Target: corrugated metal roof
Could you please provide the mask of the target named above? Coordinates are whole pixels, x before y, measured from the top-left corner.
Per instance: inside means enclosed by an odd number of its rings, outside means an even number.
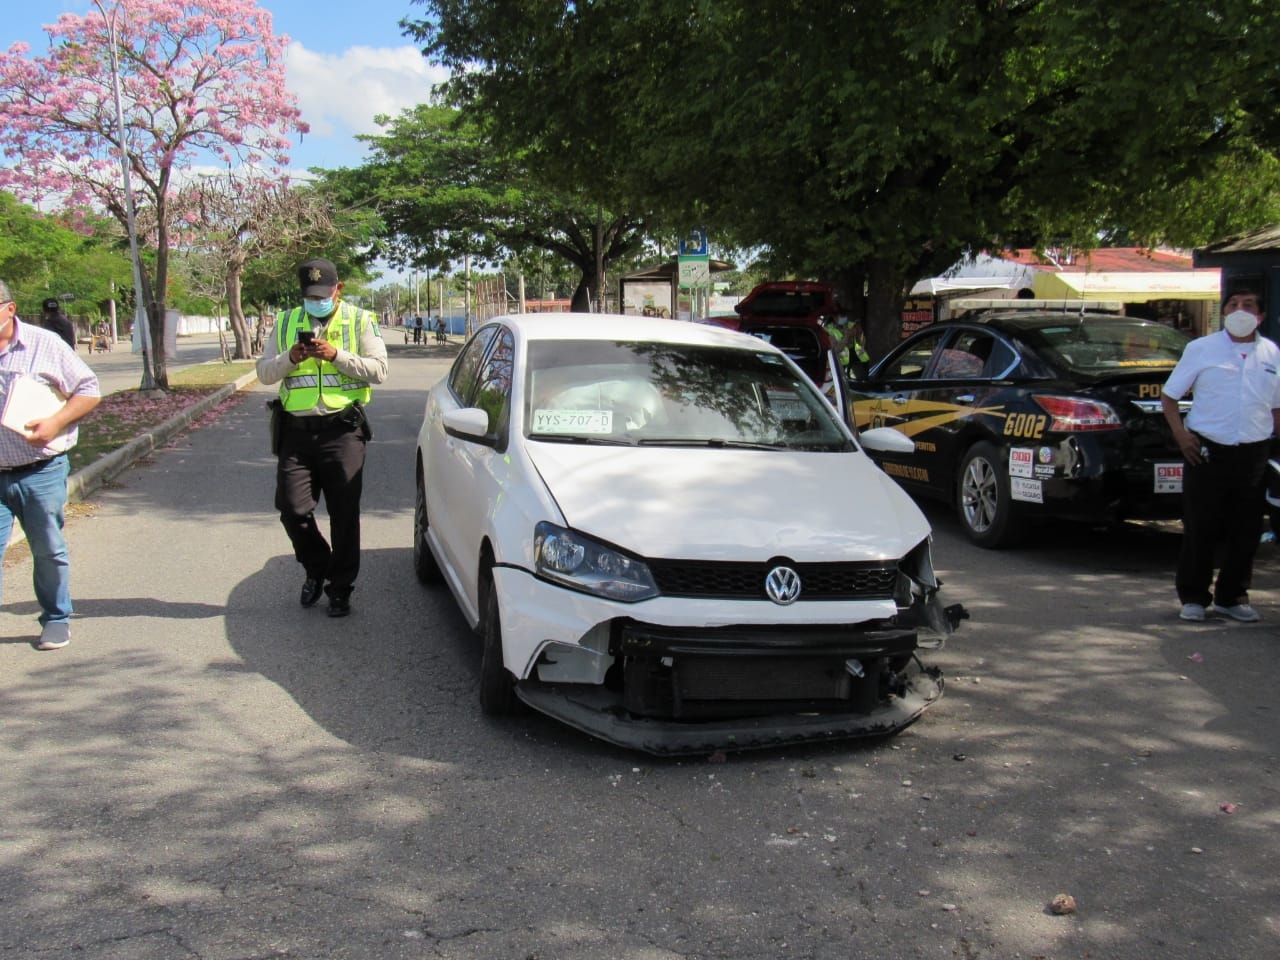
[[[1280,225],[1273,225],[1248,233],[1239,235],[1221,240],[1197,250],[1197,254],[1246,253],[1280,250]]]
[[[1038,269],[1066,273],[1100,272],[1111,273],[1133,272],[1142,273],[1165,271],[1190,271],[1194,268],[1191,254],[1178,251],[1135,247],[1096,248],[1086,253],[1071,254],[1066,252],[1056,254],[1050,251],[1048,257],[1033,249],[1003,250],[996,254],[999,258],[1032,266]]]

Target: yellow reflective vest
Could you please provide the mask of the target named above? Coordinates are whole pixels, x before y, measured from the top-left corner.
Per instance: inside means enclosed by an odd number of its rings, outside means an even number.
[[[321,405],[332,410],[341,410],[356,401],[368,404],[372,392],[371,385],[365,380],[353,378],[341,372],[331,363],[314,358],[306,360],[280,382],[279,396],[287,413],[303,413]],[[375,315],[340,301],[324,332],[324,339],[338,348],[359,355],[360,337],[368,323],[377,323]],[[312,330],[312,319],[301,306],[279,314],[276,323],[277,348],[279,353],[287,353],[297,339],[298,330]]]

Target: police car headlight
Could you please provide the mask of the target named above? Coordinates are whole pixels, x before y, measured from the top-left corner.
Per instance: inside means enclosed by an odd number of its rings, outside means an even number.
[[[535,572],[540,577],[568,588],[622,602],[635,602],[657,596],[659,592],[647,564],[582,534],[547,522],[541,522],[534,529]]]

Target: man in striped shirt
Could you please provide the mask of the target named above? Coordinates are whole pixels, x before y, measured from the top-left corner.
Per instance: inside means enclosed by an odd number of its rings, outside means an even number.
[[[76,423],[100,403],[100,387],[94,371],[54,332],[19,320],[15,301],[7,285],[0,280],[0,387],[7,402],[14,385],[25,377],[53,390],[66,400],[54,414],[24,419],[13,426],[0,426],[0,562],[10,539],[14,518],[21,524],[33,556],[33,580],[42,631],[36,646],[38,650],[57,650],[69,643],[72,608],[69,585],[70,562],[63,529],[69,467],[66,452],[76,441]],[[13,424],[12,415],[3,418]]]

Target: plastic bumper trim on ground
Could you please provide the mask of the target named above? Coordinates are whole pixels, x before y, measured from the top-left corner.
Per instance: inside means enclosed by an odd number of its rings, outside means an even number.
[[[775,714],[767,716],[707,721],[684,722],[628,716],[617,711],[617,696],[600,687],[579,685],[550,685],[527,681],[516,684],[518,698],[534,709],[586,733],[616,745],[655,755],[687,755],[766,748],[804,742],[887,736],[905,729],[942,695],[944,684],[941,670],[913,665],[904,695],[894,697],[869,712],[858,714],[822,713]]]

